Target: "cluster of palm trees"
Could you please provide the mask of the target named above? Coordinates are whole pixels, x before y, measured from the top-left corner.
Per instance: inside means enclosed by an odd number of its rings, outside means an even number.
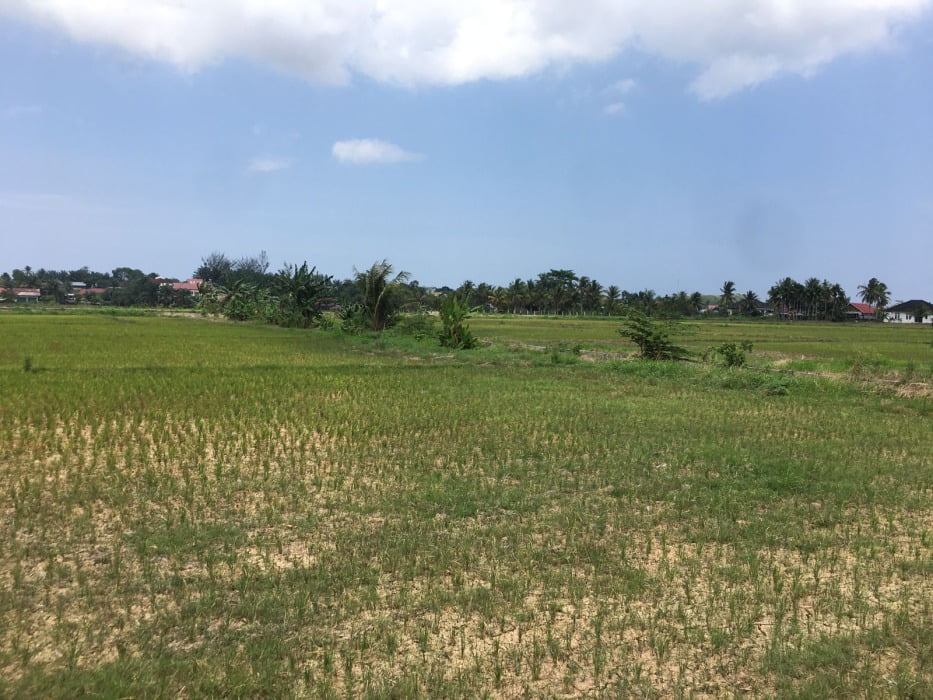
[[[484,283],[476,284],[468,280],[453,291],[459,297],[467,300],[472,307],[502,313],[564,315],[617,315],[625,308],[637,308],[649,315],[687,316],[697,314],[703,306],[703,296],[698,292],[689,295],[683,291],[672,295],[658,296],[651,290],[632,292],[622,290],[616,285],[604,286],[595,279],[576,275],[572,270],[552,269],[526,281],[518,277],[506,286],[495,286]]]
[[[760,300],[756,292],[752,290],[746,291],[744,295],[737,297],[735,283],[729,279],[721,286],[720,307],[723,309],[730,310],[737,305],[737,311],[743,315],[759,315],[760,311]]]
[[[768,299],[775,314],[785,318],[798,319],[835,320],[844,320],[850,301],[840,284],[812,277],[801,283],[789,277],[785,277],[772,286],[768,292]]]

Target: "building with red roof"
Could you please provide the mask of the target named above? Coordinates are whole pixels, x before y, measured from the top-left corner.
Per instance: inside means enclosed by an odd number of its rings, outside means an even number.
[[[852,302],[850,303],[846,312],[846,318],[850,320],[877,320],[877,309],[869,304]]]

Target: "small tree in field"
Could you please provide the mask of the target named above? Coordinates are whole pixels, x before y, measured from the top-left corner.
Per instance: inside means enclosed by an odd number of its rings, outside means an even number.
[[[685,349],[675,344],[671,339],[672,331],[669,324],[662,322],[654,321],[638,309],[630,308],[626,315],[626,319],[619,333],[633,342],[639,347],[641,358],[656,360],[680,360],[687,359],[688,353]]]
[[[457,295],[452,295],[443,300],[440,311],[442,327],[439,337],[440,342],[442,346],[457,349],[468,349],[476,347],[478,341],[467,326],[465,322],[469,315],[469,308],[466,300],[461,300]]]
[[[398,293],[401,286],[409,277],[409,272],[400,272],[392,277],[393,268],[387,261],[375,262],[369,269],[362,272],[356,272],[356,281],[362,294],[362,306],[370,329],[376,331],[383,331],[396,320],[401,303]]]

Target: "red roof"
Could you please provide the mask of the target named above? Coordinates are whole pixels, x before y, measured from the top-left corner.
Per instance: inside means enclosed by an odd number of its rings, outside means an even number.
[[[869,304],[861,303],[856,303],[852,302],[854,303],[850,303],[850,307],[851,307],[863,314],[872,315],[876,313],[876,309]]]
[[[199,287],[203,280],[195,278],[191,278],[183,282],[175,282],[171,285],[173,290],[182,290],[194,292],[198,292]]]
[[[95,294],[103,294],[108,290],[104,288],[90,287],[92,288],[77,289],[73,292],[78,295]]]

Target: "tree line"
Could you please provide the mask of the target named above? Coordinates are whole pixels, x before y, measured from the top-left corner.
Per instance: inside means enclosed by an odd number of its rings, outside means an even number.
[[[722,284],[719,296],[683,291],[659,296],[652,290],[629,291],[565,269],[552,269],[527,279],[517,278],[505,286],[467,280],[456,287],[427,288],[404,272],[393,274],[392,266],[384,259],[344,280],[323,274],[306,262],[272,271],[266,253],[234,259],[220,251],[205,256],[193,275],[203,283],[197,294],[173,288],[155,274],[123,266],[106,273],[84,267],[76,270],[17,269],[0,275],[0,288],[39,287],[43,297],[62,303],[71,300],[72,282],[102,290],[98,295],[85,295],[86,300],[120,306],[198,307],[239,320],[262,318],[276,324],[307,327],[319,323],[325,310],[337,312],[342,323],[381,330],[391,324],[402,311],[440,311],[445,299],[453,296],[471,310],[518,314],[615,316],[633,308],[650,317],[671,318],[694,317],[712,312],[752,316],[767,314],[792,319],[845,320],[850,300],[840,284],[812,277],[801,283],[787,276],[770,287],[764,302],[752,289],[740,295],[731,279]],[[874,278],[858,288],[861,300],[881,310],[891,299],[886,285]]]

